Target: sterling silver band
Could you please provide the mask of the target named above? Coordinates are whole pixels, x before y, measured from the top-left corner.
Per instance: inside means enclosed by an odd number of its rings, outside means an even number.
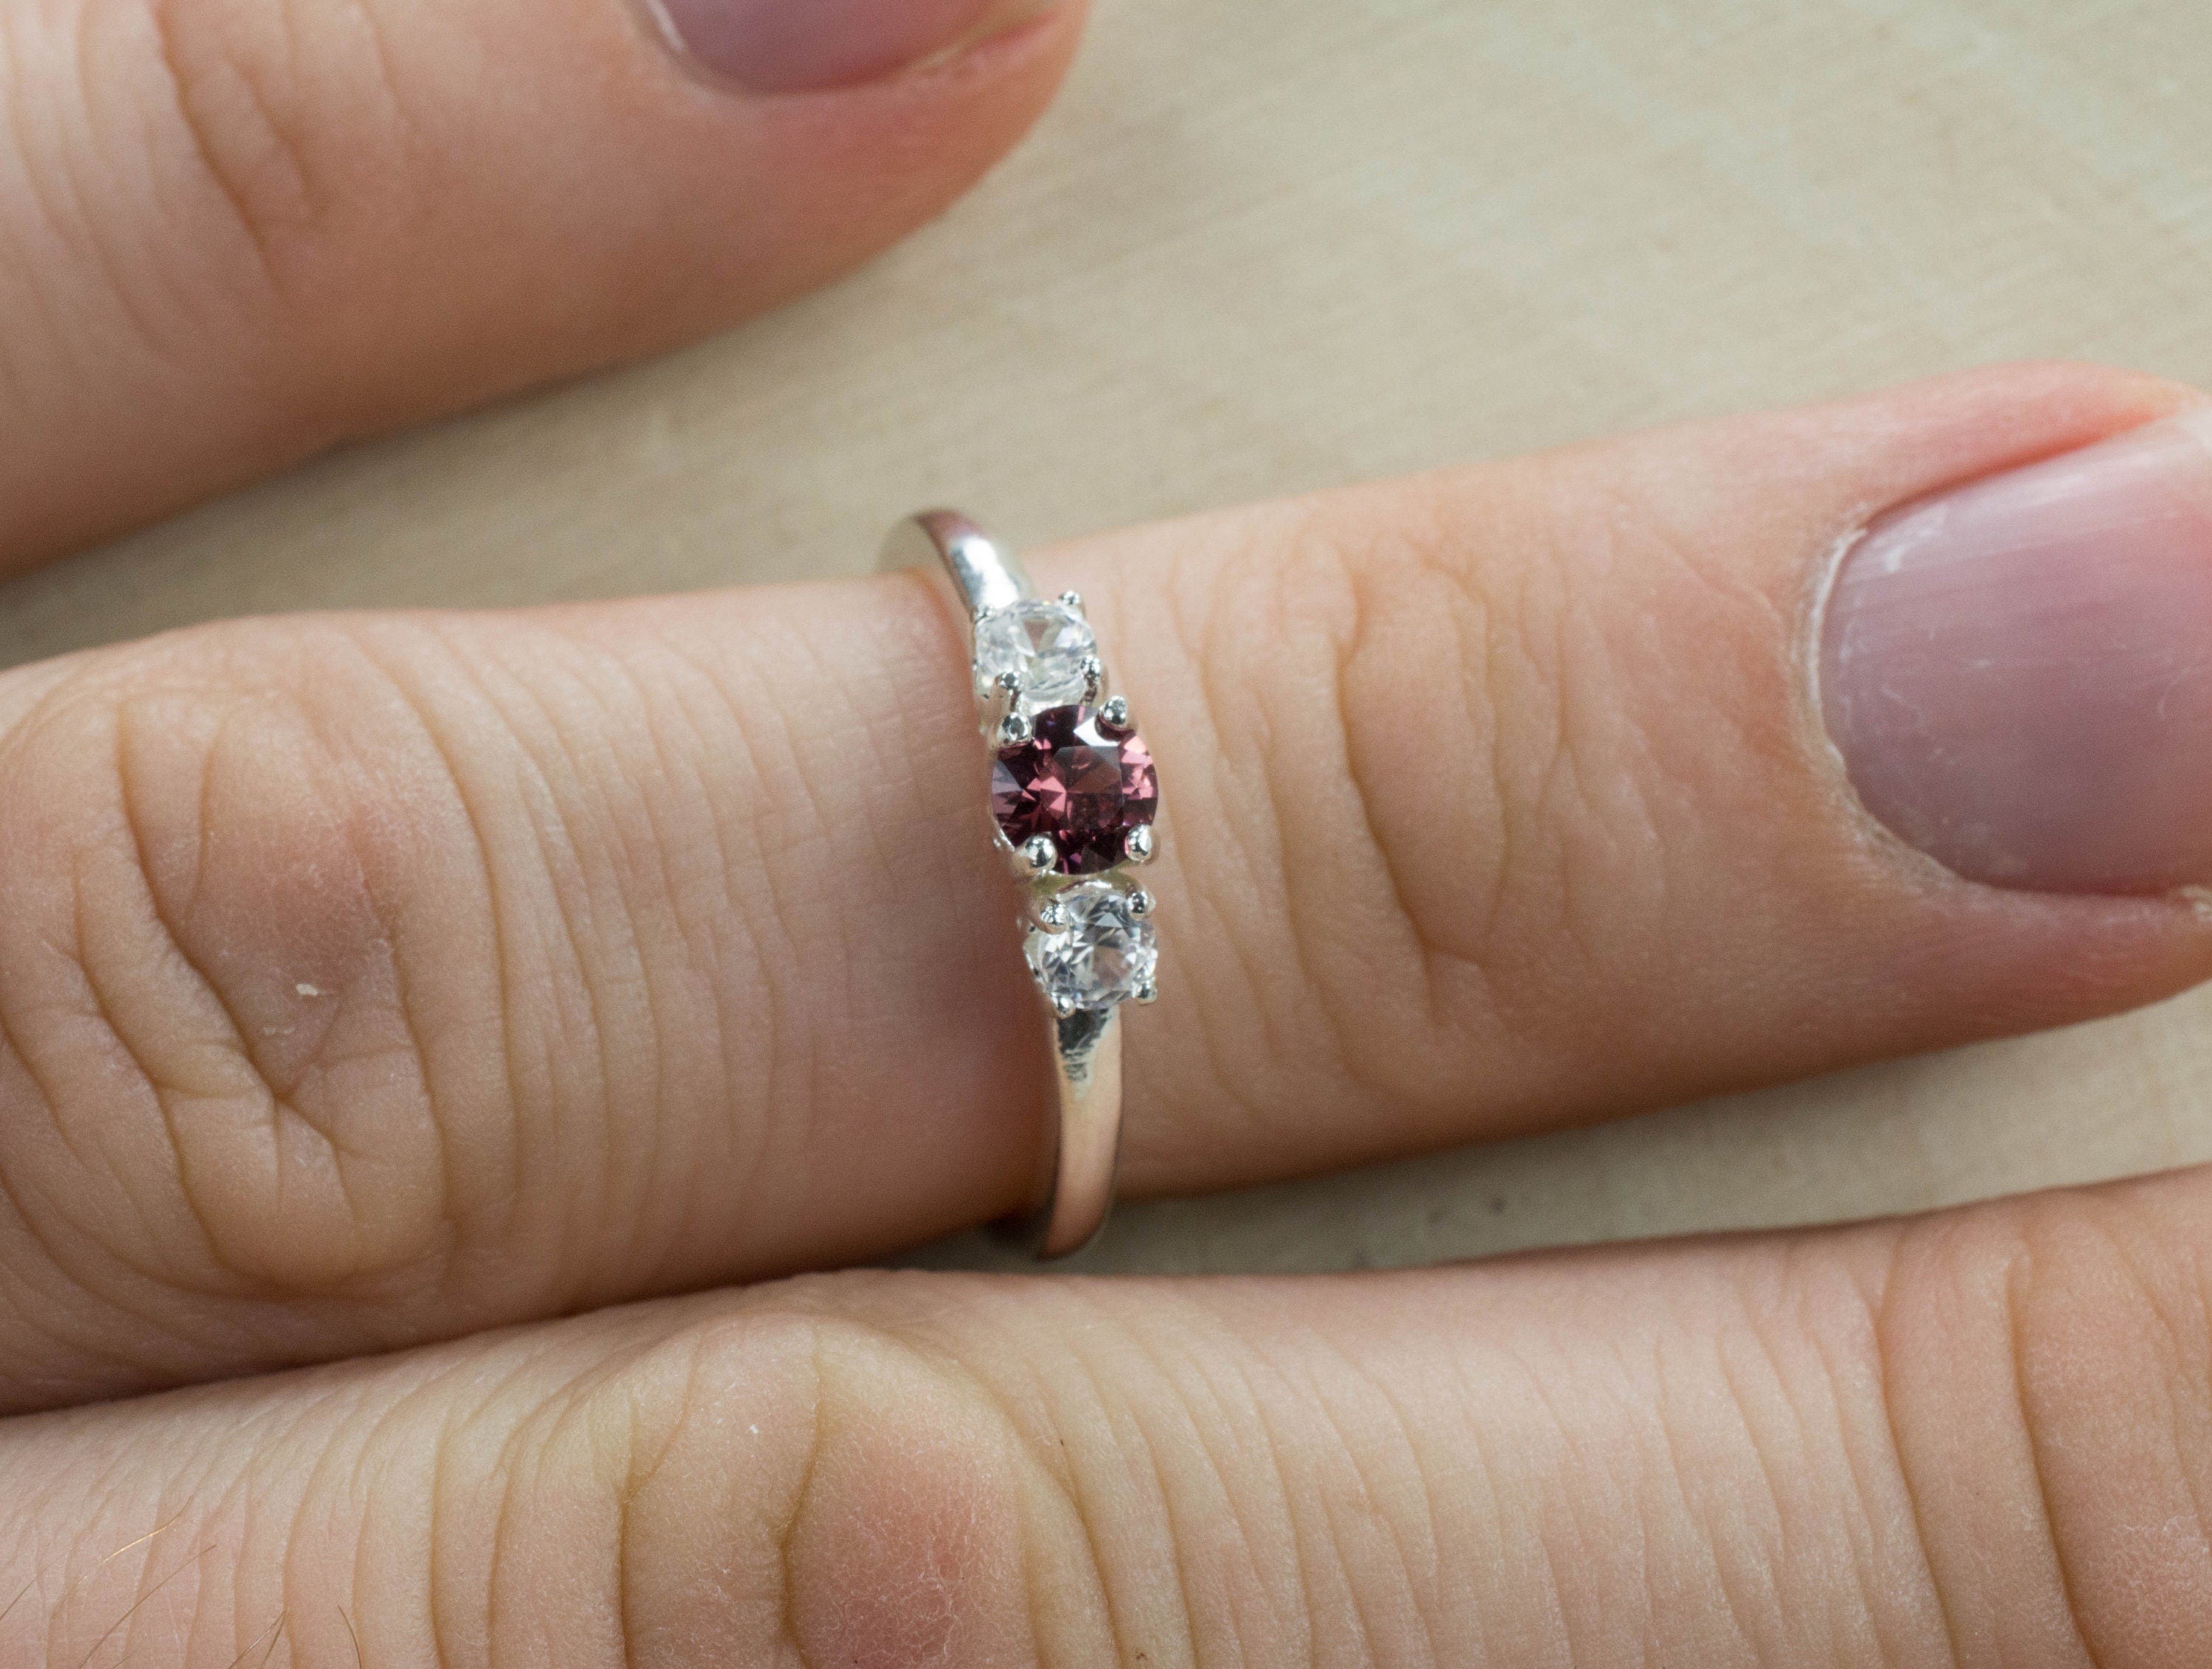
[[[1121,1002],[1151,1002],[1157,953],[1151,896],[1127,873],[1152,857],[1158,792],[1152,764],[1122,699],[1107,696],[1105,670],[1077,595],[1038,599],[1019,561],[958,512],[935,509],[901,521],[885,541],[879,570],[922,567],[948,579],[969,644],[979,722],[992,764],[993,836],[1024,890],[1024,952],[1038,987],[1056,1069],[1030,1209],[1000,1227],[1042,1258],[1061,1257],[1086,1245],[1103,1224],[1113,1199],[1121,1118]]]

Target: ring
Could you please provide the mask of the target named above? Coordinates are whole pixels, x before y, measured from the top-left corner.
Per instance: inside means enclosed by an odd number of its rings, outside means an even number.
[[[879,569],[931,568],[949,580],[966,627],[980,728],[988,747],[993,838],[1025,889],[1024,953],[1043,1001],[1056,1080],[1030,1209],[1002,1227],[1043,1258],[1065,1256],[1090,1242],[1104,1221],[1113,1198],[1121,1118],[1121,1004],[1155,1001],[1158,955],[1152,898],[1129,874],[1154,856],[1158,795],[1156,769],[1122,697],[1107,695],[1108,677],[1079,594],[1039,600],[1019,562],[959,513],[936,509],[902,521],[886,540]]]

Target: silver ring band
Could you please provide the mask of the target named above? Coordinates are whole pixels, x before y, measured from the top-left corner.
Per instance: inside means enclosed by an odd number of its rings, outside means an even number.
[[[1038,599],[1019,561],[959,513],[937,509],[902,521],[884,543],[880,571],[921,566],[949,580],[970,651],[973,689],[991,763],[993,836],[1025,891],[1024,952],[1042,998],[1057,1080],[1030,1209],[1002,1227],[1042,1258],[1076,1252],[1097,1234],[1112,1204],[1121,1118],[1121,1031],[1117,1017],[1121,1002],[1153,1001],[1158,953],[1151,897],[1128,874],[1154,855],[1157,776],[1123,699],[1108,695],[1105,668],[1079,596]]]

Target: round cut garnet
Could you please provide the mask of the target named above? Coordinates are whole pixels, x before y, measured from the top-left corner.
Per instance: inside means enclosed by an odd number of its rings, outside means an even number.
[[[1072,875],[1108,870],[1121,859],[1129,831],[1152,821],[1158,801],[1156,774],[1150,752],[1134,732],[1115,736],[1075,707],[1059,707],[1036,716],[1033,740],[999,754],[992,777],[993,811],[1008,841],[1018,848],[1041,834],[1051,838],[1060,853],[1059,871]]]

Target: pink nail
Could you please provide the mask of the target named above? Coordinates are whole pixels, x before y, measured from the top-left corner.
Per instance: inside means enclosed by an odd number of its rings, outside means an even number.
[[[1863,803],[1896,834],[1964,877],[2009,887],[2081,893],[2146,893],[2212,883],[2212,408],[1908,504],[1878,519],[1845,557],[1826,608],[1820,663],[1824,717]]]
[[[774,93],[823,89],[877,79],[945,49],[977,31],[999,6],[996,0],[656,0],[672,37],[702,63],[752,90]]]

